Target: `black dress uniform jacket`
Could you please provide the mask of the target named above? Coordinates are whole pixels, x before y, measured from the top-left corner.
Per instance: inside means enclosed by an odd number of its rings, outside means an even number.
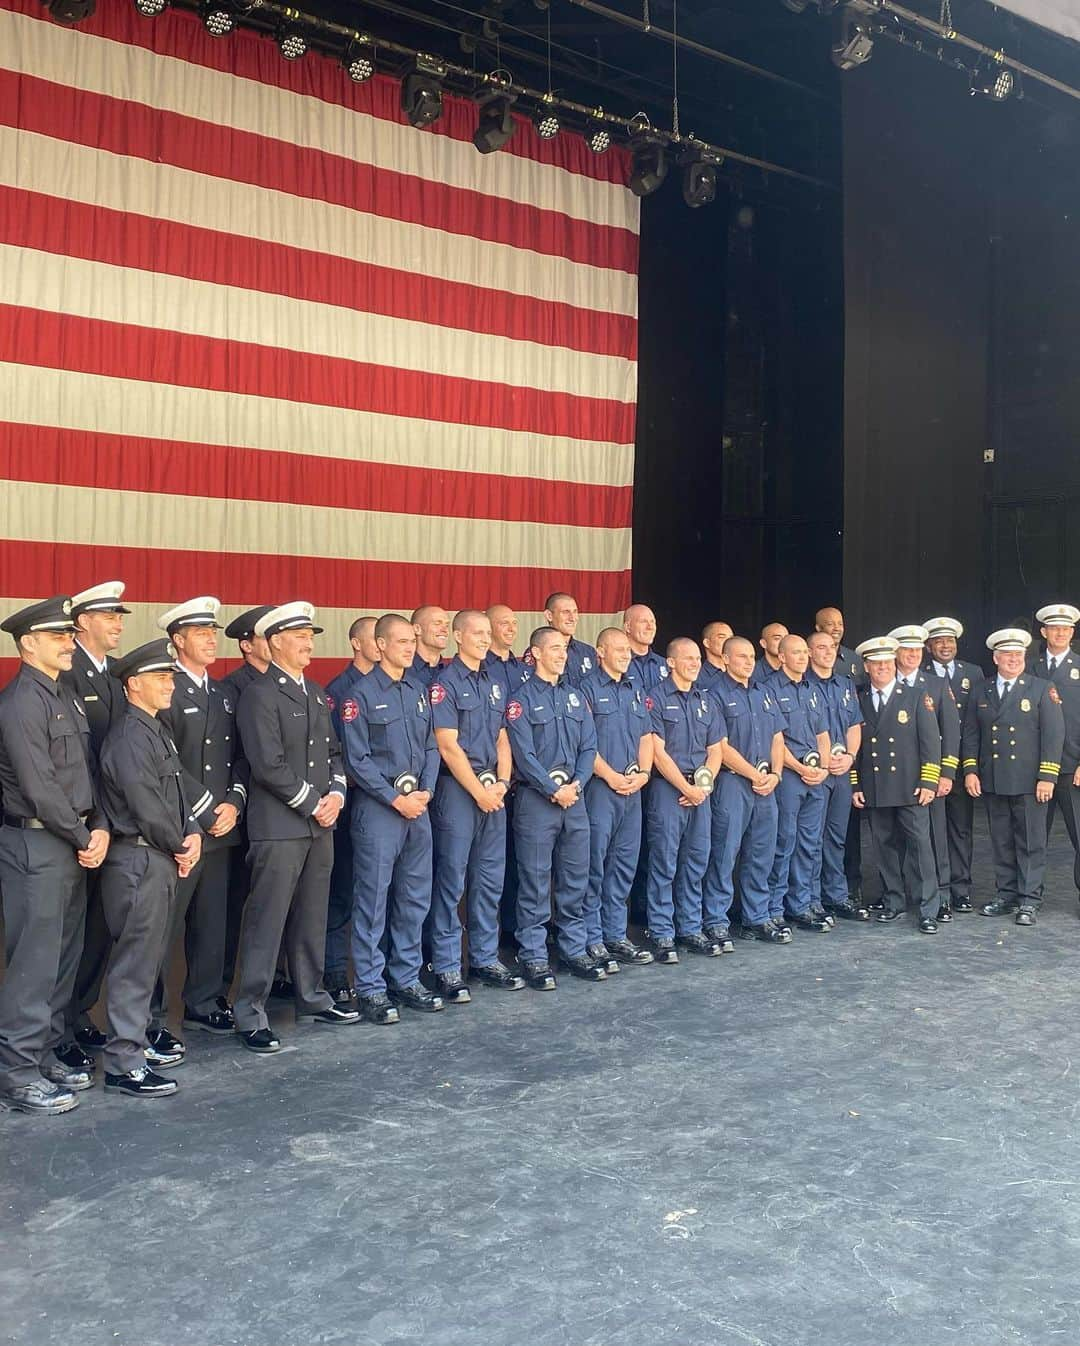
[[[266,675],[246,661],[220,680],[222,686],[227,689],[231,689],[234,713],[243,690]]]
[[[920,788],[936,789],[941,773],[941,739],[932,699],[927,691],[897,681],[884,708],[880,712],[874,711],[872,689],[868,684],[859,690],[859,701],[864,721],[861,747],[851,774],[853,789],[863,792],[867,807],[900,807],[915,804],[915,793]]]
[[[143,838],[151,847],[171,857],[181,851],[186,837],[199,831],[186,798],[182,778],[182,765],[170,732],[160,720],[129,703],[124,719],[109,732],[102,747],[100,763],[102,803],[116,841]]]
[[[324,830],[311,817],[321,797],[334,789],[345,798],[346,784],[339,743],[332,727],[329,708],[322,688],[306,679],[303,687],[273,664],[265,675],[250,682],[240,700],[236,715],[245,754],[250,769],[247,832],[251,841],[297,839],[316,836]]]
[[[975,664],[954,659],[952,676],[946,679],[952,691],[962,726],[965,717],[967,704],[973,690],[985,680],[984,670]],[[924,660],[920,670],[929,676],[937,676],[934,661],[929,657]]]
[[[171,733],[184,768],[186,789],[193,815],[205,832],[215,823],[215,809],[222,803],[232,804],[243,814],[248,794],[249,766],[241,750],[235,719],[235,693],[223,683],[209,678],[207,691],[183,670],[176,670],[173,704],[158,717]],[[205,851],[237,844],[241,835],[235,827],[222,838],[205,835],[203,845]]]
[[[1065,725],[1065,736],[1061,759],[1061,779],[1071,778],[1080,762],[1080,657],[1070,647],[1051,676],[1049,672],[1046,654],[1040,655],[1030,668],[1030,673],[1035,677],[1052,682],[1060,697]]]
[[[930,695],[941,738],[941,776],[950,780],[955,780],[960,764],[961,722],[959,711],[946,679],[940,677],[934,673],[920,669],[915,678],[914,688]]]
[[[127,699],[121,683],[111,675],[111,661],[106,657],[106,672],[100,672],[82,647],[76,641],[71,670],[60,674],[60,684],[76,697],[84,709],[89,728],[91,750],[94,756],[98,755],[107,732],[122,719],[127,707]]]
[[[969,700],[963,730],[962,752],[964,773],[977,773],[983,793],[1014,796],[1033,794],[1038,780],[1057,785],[1066,733],[1060,694],[1055,685],[1025,673],[1015,680],[1003,703],[999,700],[996,676],[983,679]]]

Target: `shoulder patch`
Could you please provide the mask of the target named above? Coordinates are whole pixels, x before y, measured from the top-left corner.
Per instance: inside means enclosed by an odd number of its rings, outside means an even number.
[[[326,704],[331,712],[335,710],[336,706],[336,702],[334,697],[328,693],[326,695]],[[230,709],[228,700],[226,699],[224,703],[226,711]]]
[[[431,705],[437,705],[442,703],[446,697],[446,692],[445,687],[440,683],[436,682],[431,685],[428,694]]]
[[[934,708],[933,700],[929,694],[924,695],[924,704],[927,710],[933,712]]]
[[[523,712],[521,703],[515,700],[509,702],[506,714],[508,720],[515,721],[520,718]]]
[[[358,716],[359,712],[358,703],[354,700],[350,698],[345,700],[342,704],[341,711],[341,717],[344,723],[352,723]]]
[[[654,703],[653,699],[650,695],[646,695],[645,700],[645,705],[648,711],[652,711],[654,708]]]
[[[1057,688],[1053,683],[1049,683],[1048,693],[1051,700],[1056,704],[1061,705],[1061,698]]]

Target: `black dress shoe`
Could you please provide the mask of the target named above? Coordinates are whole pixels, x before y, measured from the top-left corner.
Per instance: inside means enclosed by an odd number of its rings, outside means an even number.
[[[93,1073],[96,1065],[95,1060],[76,1044],[73,1043],[53,1051],[56,1059],[71,1070]]]
[[[1032,926],[1036,924],[1037,917],[1035,909],[1022,905],[1017,909],[1017,913],[1015,919],[1015,924],[1022,926]]]
[[[88,1069],[75,1069],[63,1063],[58,1057],[42,1066],[42,1074],[46,1080],[72,1092],[78,1092],[90,1089],[94,1081],[94,1064],[91,1060]]]
[[[729,927],[725,925],[704,926],[704,934],[715,944],[720,948],[721,953],[729,953],[734,952],[734,946]]]
[[[831,923],[823,917],[816,916],[809,908],[806,912],[791,915],[790,919],[792,924],[802,929],[822,933],[829,931],[832,927]]]
[[[0,1092],[0,1106],[7,1109],[42,1116],[56,1115],[72,1110],[80,1104],[74,1092],[42,1078],[29,1084]]]
[[[108,1041],[107,1035],[92,1024],[80,1029],[77,1029],[74,1036],[77,1044],[88,1052],[101,1052]]]
[[[880,912],[885,910],[884,899],[874,899],[867,903],[866,902],[867,911],[874,913]]]
[[[996,899],[980,907],[980,914],[990,917],[995,917],[1010,914],[1016,907],[1015,901],[1011,899]]]
[[[614,957],[605,944],[601,943],[587,946],[586,953],[589,958],[602,967],[607,975],[613,975],[618,973],[620,969],[618,960]]]
[[[325,988],[332,998],[336,1007],[343,1010],[357,1010],[355,989],[348,986],[336,985]]]
[[[160,1076],[148,1067],[142,1067],[123,1074],[113,1074],[106,1072],[104,1078],[104,1087],[106,1091],[117,1092],[140,1098],[154,1098],[172,1095],[177,1091],[177,1081]]]
[[[775,944],[786,944],[792,941],[791,933],[769,920],[759,924],[743,924],[739,929],[740,938],[748,940],[755,940]]]
[[[378,1025],[397,1024],[400,1020],[399,1012],[384,992],[378,992],[368,995],[357,994],[357,1004],[360,1015],[366,1022]]]
[[[528,986],[535,990],[542,991],[554,991],[557,986],[557,981],[549,963],[545,962],[523,962],[521,966]]]
[[[276,977],[273,982],[267,999],[286,1000],[294,1000],[294,987],[291,981],[283,977]]]
[[[790,937],[792,933],[790,926],[785,918],[781,916],[778,916],[769,918],[767,923],[773,926]]]
[[[620,964],[635,965],[647,965],[654,962],[654,956],[650,951],[638,946],[626,938],[605,942],[611,956]]]
[[[957,913],[972,913],[974,909],[972,904],[967,897],[953,899],[951,906],[953,911]]]
[[[330,1025],[345,1025],[359,1023],[360,1015],[356,1008],[343,1008],[335,1004],[323,1010],[312,1012],[297,1012],[296,1017],[297,1023],[306,1022],[318,1023]]]
[[[571,975],[580,979],[592,982],[597,982],[605,980],[607,975],[603,967],[586,955],[576,957],[565,957],[561,959],[563,965]]]
[[[680,962],[673,938],[656,938],[651,941],[655,962],[662,965],[676,965]]]
[[[949,904],[941,904],[938,914],[936,919],[941,923],[950,923],[953,919],[952,909]]]
[[[458,968],[449,973],[437,973],[433,975],[437,994],[447,1004],[467,1004],[471,1002],[471,994]]]
[[[426,1012],[437,1012],[444,1008],[442,999],[429,991],[419,981],[405,987],[389,986],[388,991],[389,998],[398,1005],[417,1011]]]
[[[247,1031],[237,1030],[237,1034],[243,1046],[253,1052],[260,1054],[268,1054],[276,1052],[282,1048],[280,1041],[270,1028],[261,1028]]]
[[[184,1028],[220,1035],[228,1034],[235,1031],[235,1023],[231,1008],[224,1010],[216,1009],[205,1015],[198,1014],[186,1007],[182,1023]]]
[[[835,926],[835,917],[830,913],[819,903],[812,903],[809,909],[811,914],[816,918],[823,921],[830,927]]]
[[[479,981],[483,984],[497,989],[514,990],[523,989],[526,985],[524,978],[514,973],[500,962],[496,961],[492,964],[481,966],[470,966],[469,971],[469,977]]]
[[[700,931],[687,935],[676,936],[675,942],[678,947],[701,956],[710,957],[719,957],[722,951],[719,945],[709,938],[704,932]]]
[[[920,932],[929,934],[932,933],[937,933],[938,929],[937,921],[933,918],[925,917],[920,919],[918,927]]]
[[[856,921],[868,921],[870,917],[870,911],[864,906],[858,906],[849,901],[832,903],[825,908],[826,912],[840,919]]]
[[[877,922],[882,923],[890,923],[903,918],[905,914],[904,909],[897,909],[893,910],[883,910],[878,913],[876,917]]]
[[[183,1056],[187,1053],[185,1044],[177,1038],[165,1027],[150,1031],[147,1038],[149,1046],[162,1056]]]

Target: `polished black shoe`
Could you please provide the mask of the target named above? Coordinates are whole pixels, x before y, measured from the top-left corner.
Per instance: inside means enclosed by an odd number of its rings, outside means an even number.
[[[704,935],[720,948],[721,953],[734,953],[734,946],[729,927],[725,925],[704,926]]]
[[[688,935],[678,935],[675,940],[676,946],[701,956],[710,957],[719,957],[722,951],[719,945],[709,938],[702,930]]]
[[[545,962],[523,962],[521,966],[528,986],[535,990],[542,991],[554,991],[557,986],[557,981],[549,963]]]
[[[162,1066],[167,1067],[177,1066],[185,1061],[186,1047],[165,1028],[152,1031],[148,1036],[148,1043],[144,1050],[144,1055],[149,1066],[154,1067]]]
[[[586,955],[576,957],[565,957],[561,959],[562,964],[571,975],[580,979],[592,982],[597,982],[605,980],[607,975],[603,967]]]
[[[389,986],[388,991],[389,998],[395,1003],[403,1007],[422,1012],[440,1012],[444,1007],[442,999],[429,991],[419,981],[405,987]]]
[[[81,1029],[77,1029],[74,1036],[77,1045],[87,1052],[101,1052],[109,1039],[106,1034],[93,1025],[89,1025]]]
[[[740,927],[740,937],[744,939],[753,940],[775,944],[786,944],[792,942],[791,932],[771,921],[767,921],[760,924],[745,924]]]
[[[601,966],[607,975],[613,975],[618,973],[620,969],[618,960],[614,957],[605,944],[601,943],[587,946],[586,953],[591,960]]]
[[[345,1025],[358,1023],[360,1019],[360,1014],[357,1008],[343,1008],[335,1004],[323,1010],[312,1012],[297,1012],[296,1017],[297,1023],[307,1022],[331,1025]]]
[[[878,913],[876,917],[877,922],[882,923],[890,923],[903,918],[906,913],[902,908],[893,910],[883,910]]]
[[[357,994],[357,1004],[360,1015],[366,1022],[378,1025],[397,1024],[400,1020],[399,1012],[385,993],[380,992],[368,995]]]
[[[182,1023],[184,1028],[219,1035],[226,1035],[235,1031],[235,1023],[231,1008],[224,1010],[216,1009],[205,1015],[199,1014],[185,1007],[185,1011]]]
[[[823,915],[820,917],[814,914],[812,908],[807,911],[789,916],[791,923],[799,928],[810,931],[822,933],[827,932],[832,929],[832,925]]]
[[[866,903],[866,907],[869,912],[874,913],[880,912],[885,910],[884,900],[879,898]]]
[[[663,965],[676,965],[680,962],[673,938],[657,938],[651,940],[655,963]]]
[[[40,1079],[29,1084],[0,1092],[0,1108],[42,1116],[57,1115],[71,1110],[78,1106],[80,1101],[72,1090],[64,1088],[51,1081]]]
[[[857,905],[851,901],[833,903],[824,908],[827,913],[839,919],[865,922],[870,919],[870,912],[865,906]]]
[[[924,917],[919,920],[918,927],[920,932],[928,934],[938,932],[938,926],[936,918]]]
[[[980,907],[980,914],[990,917],[994,917],[1011,914],[1016,908],[1016,902],[1011,899],[996,899]]]
[[[242,1045],[247,1049],[258,1054],[268,1054],[276,1052],[282,1048],[280,1041],[270,1028],[261,1028],[256,1030],[237,1030],[237,1034]]]
[[[47,1062],[41,1068],[44,1078],[54,1084],[74,1092],[78,1092],[90,1089],[94,1081],[94,1064],[91,1060],[88,1068],[76,1069],[63,1063],[55,1053],[55,1059]]]
[[[769,917],[768,923],[787,935],[790,938],[792,934],[791,928],[784,916]]]
[[[471,993],[462,977],[459,968],[449,973],[434,973],[435,986],[437,994],[445,1004],[467,1004],[471,1002]]]
[[[172,1095],[177,1091],[177,1081],[160,1076],[148,1067],[142,1067],[123,1074],[113,1074],[106,1072],[104,1078],[104,1087],[106,1092],[117,1092],[140,1098],[154,1098]]]
[[[267,998],[273,1000],[294,1000],[294,987],[291,981],[283,977],[276,977],[273,982]]]
[[[470,979],[478,980],[484,985],[498,989],[513,990],[523,989],[526,984],[524,978],[514,973],[499,961],[492,964],[481,966],[470,966],[468,975]]]
[[[76,1044],[73,1043],[53,1051],[56,1059],[69,1069],[79,1072],[86,1072],[93,1074],[96,1065],[95,1060]]]
[[[953,919],[952,907],[948,904],[941,904],[937,917],[938,922],[943,923],[951,923]]]
[[[1037,918],[1035,909],[1028,906],[1020,906],[1017,910],[1015,918],[1015,924],[1022,926],[1035,926]]]
[[[347,986],[337,985],[325,987],[327,991],[331,996],[336,1007],[345,1011],[357,1009],[355,989]]]
[[[972,913],[974,909],[972,904],[968,898],[955,898],[951,904],[953,912],[966,914]]]
[[[644,966],[654,962],[654,956],[650,951],[637,945],[627,938],[605,942],[606,946],[613,959],[620,964]]]

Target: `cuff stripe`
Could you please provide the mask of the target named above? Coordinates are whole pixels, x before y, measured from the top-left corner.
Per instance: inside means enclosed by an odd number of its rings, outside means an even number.
[[[312,787],[305,781],[301,788],[293,798],[287,802],[287,806],[294,809],[299,807],[304,801],[310,793]]]

